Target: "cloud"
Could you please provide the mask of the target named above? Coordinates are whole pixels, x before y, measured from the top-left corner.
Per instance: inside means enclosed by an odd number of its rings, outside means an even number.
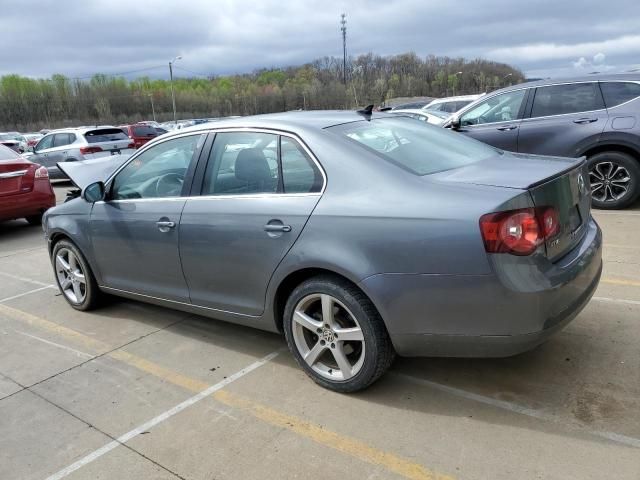
[[[414,51],[419,55],[437,54],[473,59],[479,57],[510,63],[526,71],[547,74],[567,69],[584,57],[584,62],[596,65],[612,64],[620,67],[637,63],[637,53],[640,49],[640,36],[637,32],[640,4],[637,0],[610,0],[604,10],[600,0],[582,0],[579,10],[570,2],[551,0],[528,0],[524,16],[522,3],[502,0],[458,0],[454,3],[438,0],[264,0],[191,0],[183,2],[172,0],[108,0],[43,2],[35,0],[2,0],[4,13],[0,17],[3,44],[0,74],[15,73],[32,76],[50,76],[53,72],[71,76],[86,76],[98,72],[110,74],[143,69],[152,77],[168,77],[168,60],[178,54],[184,57],[176,65],[176,75],[193,75],[187,70],[208,75],[251,71],[257,68],[299,64],[327,55],[341,56],[342,48],[339,26],[340,13],[347,13],[347,48],[350,55],[372,52],[386,55]]]

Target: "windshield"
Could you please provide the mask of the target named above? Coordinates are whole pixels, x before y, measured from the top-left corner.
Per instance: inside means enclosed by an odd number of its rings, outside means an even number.
[[[0,160],[10,160],[14,159],[19,158],[19,154],[13,150],[3,145],[0,145]]]
[[[424,175],[460,167],[494,156],[501,151],[475,140],[451,131],[407,118],[381,118],[368,121],[356,122],[335,126],[329,129],[353,141],[384,159],[418,175]]]

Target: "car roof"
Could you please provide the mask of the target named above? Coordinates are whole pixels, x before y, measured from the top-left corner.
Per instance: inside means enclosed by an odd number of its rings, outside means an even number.
[[[314,111],[295,111],[248,116],[230,119],[223,119],[219,121],[191,126],[171,133],[182,133],[214,129],[229,128],[273,128],[292,131],[315,129],[323,129],[342,124],[368,120],[368,117],[355,111],[339,110],[318,110]],[[398,115],[384,112],[373,112],[371,118],[394,118]]]
[[[411,113],[415,114],[426,115],[425,116],[430,114],[430,112],[420,109],[398,109],[394,110],[391,110],[392,113]]]
[[[519,89],[558,84],[571,83],[591,82],[598,81],[640,81],[640,73],[624,73],[622,74],[593,74],[571,77],[565,77],[542,79],[518,84],[491,92],[491,96],[499,92],[505,92]]]
[[[457,96],[446,97],[435,99],[426,106],[442,103],[448,102],[461,101],[474,100],[481,97],[485,95],[485,93],[480,93],[482,94],[477,94]]]

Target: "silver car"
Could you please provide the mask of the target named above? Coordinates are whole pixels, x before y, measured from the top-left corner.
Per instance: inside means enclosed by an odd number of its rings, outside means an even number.
[[[107,156],[122,155],[129,156],[135,151],[131,140],[121,129],[111,126],[97,126],[55,130],[45,135],[34,147],[33,154],[29,156],[30,160],[46,167],[51,179],[63,179],[67,178],[57,165],[60,162],[82,162]]]
[[[82,191],[81,196],[48,211],[43,222],[56,279],[68,303],[77,310],[95,309],[104,293],[117,295],[284,334],[292,354],[307,374],[322,386],[345,393],[367,387],[387,370],[395,356],[509,356],[535,347],[564,326],[580,312],[596,289],[601,273],[601,232],[590,213],[588,174],[583,160],[511,154],[446,130],[404,117],[367,110],[360,112],[293,112],[243,118],[196,126],[152,140],[123,164],[59,164]]]

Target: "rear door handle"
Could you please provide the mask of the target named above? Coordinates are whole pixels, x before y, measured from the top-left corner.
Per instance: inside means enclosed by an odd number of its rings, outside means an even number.
[[[509,126],[497,127],[497,130],[502,131],[509,131],[519,128],[515,125],[507,125]]]
[[[164,233],[168,232],[171,229],[175,228],[176,224],[175,222],[171,221],[166,221],[160,220],[162,221],[157,221],[156,224],[159,230]]]
[[[574,123],[579,124],[585,124],[592,123],[597,121],[597,118],[581,118],[573,121]]]
[[[274,224],[266,224],[263,229],[267,232],[291,232],[292,229],[290,225]]]

